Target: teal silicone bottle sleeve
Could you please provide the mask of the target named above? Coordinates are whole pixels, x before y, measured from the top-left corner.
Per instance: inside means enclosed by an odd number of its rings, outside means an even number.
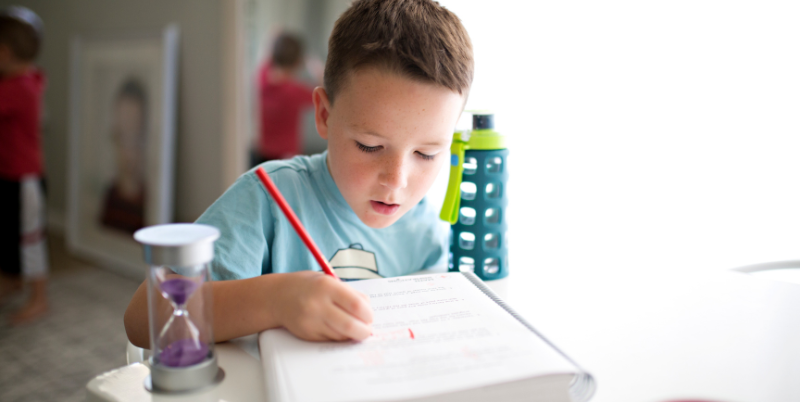
[[[465,162],[460,192],[460,199],[457,222],[451,226],[452,234],[450,250],[452,257],[450,271],[473,270],[476,275],[484,280],[499,279],[508,276],[508,254],[506,209],[508,202],[506,189],[508,178],[507,162],[508,148],[497,150],[467,150],[465,154]]]

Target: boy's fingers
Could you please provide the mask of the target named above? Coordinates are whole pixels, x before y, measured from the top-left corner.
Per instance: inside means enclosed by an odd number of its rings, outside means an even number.
[[[345,341],[351,339],[339,333],[334,329],[326,321],[325,326],[322,332],[323,336],[328,340],[337,341]]]
[[[373,313],[369,302],[369,298],[361,293],[356,291],[348,286],[341,284],[343,285],[332,294],[332,300],[336,305],[349,314],[367,324],[371,324],[373,320]]]
[[[359,320],[336,306],[332,306],[328,310],[324,320],[327,325],[337,333],[347,339],[362,340],[367,338],[372,332],[370,326]]]

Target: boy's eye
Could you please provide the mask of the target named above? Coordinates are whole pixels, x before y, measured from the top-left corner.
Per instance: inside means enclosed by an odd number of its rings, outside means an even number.
[[[434,159],[436,155],[430,155],[424,154],[418,151],[417,152],[417,153],[422,159],[427,160],[432,160]]]
[[[381,146],[367,146],[358,142],[356,142],[359,149],[364,152],[369,153],[375,152],[379,150]]]

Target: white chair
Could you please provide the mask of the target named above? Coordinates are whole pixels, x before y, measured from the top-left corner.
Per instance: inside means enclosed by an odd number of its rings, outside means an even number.
[[[755,264],[734,268],[731,270],[749,274],[753,274],[757,276],[785,282],[800,284],[800,260],[791,260],[789,261],[779,261]]]
[[[148,364],[149,354],[149,350],[137,347],[129,341],[127,341],[126,356],[127,364],[139,363]]]

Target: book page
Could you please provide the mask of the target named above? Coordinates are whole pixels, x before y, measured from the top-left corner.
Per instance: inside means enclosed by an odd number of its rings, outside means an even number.
[[[350,282],[353,288],[369,295],[374,312],[373,335],[362,342],[316,343],[299,340],[284,329],[262,332],[260,343],[263,360],[271,359],[272,367],[282,379],[280,386],[281,400],[330,402],[349,401],[399,400],[460,390],[548,374],[574,373],[576,368],[545,342],[505,311],[459,272]]]

